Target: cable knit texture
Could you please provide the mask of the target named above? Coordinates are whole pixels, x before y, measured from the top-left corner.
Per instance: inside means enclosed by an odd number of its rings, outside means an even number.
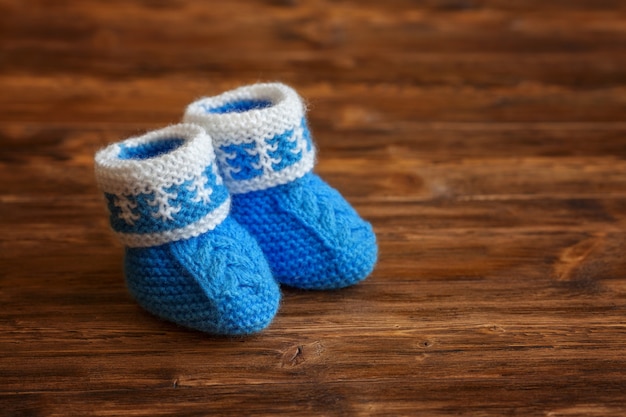
[[[258,332],[269,324],[278,310],[280,292],[256,240],[229,215],[230,197],[218,170],[210,137],[199,126],[181,124],[159,130],[109,146],[95,154],[96,178],[105,196],[113,230],[125,245],[125,271],[127,286],[138,303],[153,314],[181,325],[215,334],[234,335]]]
[[[295,91],[284,84],[270,83],[242,87],[214,97],[204,98],[189,105],[185,113],[184,120],[202,125],[213,138],[219,169],[232,196],[232,216],[256,238],[267,258],[275,278],[281,283],[304,289],[335,289],[355,284],[368,276],[373,269],[377,258],[377,247],[375,235],[370,224],[363,220],[340,194],[312,172],[315,160],[315,148],[306,122],[304,105]]]

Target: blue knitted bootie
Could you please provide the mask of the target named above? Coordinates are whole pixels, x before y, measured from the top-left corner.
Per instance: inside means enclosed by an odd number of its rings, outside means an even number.
[[[125,272],[128,289],[140,305],[155,315],[183,326],[215,334],[239,335],[257,332],[268,326],[278,310],[280,292],[260,248],[254,238],[229,215],[231,199],[218,171],[211,139],[200,126],[181,124],[155,131],[111,145],[97,152],[95,159],[96,179],[106,198],[112,229],[125,246]]]
[[[204,98],[189,105],[183,120],[203,126],[213,139],[219,168],[233,199],[232,213],[236,220],[256,238],[267,258],[275,278],[283,284],[304,289],[332,289],[345,287],[359,282],[371,273],[377,258],[376,238],[371,225],[363,220],[340,194],[312,172],[315,161],[315,150],[306,122],[304,105],[296,92],[288,86],[276,82],[242,87],[214,97]]]

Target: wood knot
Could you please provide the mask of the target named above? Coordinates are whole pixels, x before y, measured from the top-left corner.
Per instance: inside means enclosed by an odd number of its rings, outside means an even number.
[[[284,352],[282,365],[288,364],[292,366],[295,366],[301,363],[305,360],[303,354],[303,346],[300,345],[289,348],[285,353]]]
[[[496,324],[488,324],[484,326],[484,328],[485,330],[490,333],[503,333],[507,331],[502,327]]]
[[[294,345],[285,350],[282,356],[281,367],[287,367],[285,366],[293,367],[298,366],[305,362],[312,362],[319,358],[325,350],[321,342],[317,341],[311,343]]]
[[[434,345],[434,341],[430,340],[423,340],[418,343],[418,347],[423,349],[427,349],[433,346]]]

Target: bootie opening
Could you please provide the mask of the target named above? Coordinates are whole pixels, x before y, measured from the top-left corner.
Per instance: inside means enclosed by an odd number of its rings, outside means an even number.
[[[231,102],[227,102],[217,107],[213,107],[205,106],[204,108],[207,113],[219,114],[234,113],[243,113],[252,110],[257,110],[267,108],[273,105],[273,101],[266,99],[236,99]]]
[[[217,96],[203,99],[195,103],[194,113],[201,115],[213,114],[218,115],[244,113],[255,110],[261,110],[279,106],[288,99],[297,100],[297,96],[290,89],[283,85],[275,83],[261,84],[235,89]]]
[[[179,138],[163,138],[161,139],[157,139],[151,142],[141,143],[134,146],[129,146],[121,143],[118,158],[124,160],[143,160],[157,157],[170,152],[180,147],[186,140]]]

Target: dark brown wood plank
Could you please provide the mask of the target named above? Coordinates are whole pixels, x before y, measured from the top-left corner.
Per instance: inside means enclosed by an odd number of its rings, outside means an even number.
[[[619,0],[503,1],[499,0],[291,1],[192,2],[180,0],[96,1],[0,0],[0,376],[0,416],[201,415],[429,416],[623,416],[626,412],[626,111],[626,4]],[[280,312],[268,330],[249,338],[221,338],[190,331],[157,319],[140,309],[126,291],[122,269],[123,247],[109,231],[103,203],[93,175],[93,153],[103,145],[178,121],[190,100],[248,83],[276,79],[294,85],[308,103],[310,124],[319,149],[317,172],[339,190],[375,228],[380,246],[379,263],[368,281],[336,292],[307,292],[284,288]]]
[[[241,2],[214,7],[186,2],[153,3],[129,2],[92,2],[84,4],[68,1],[44,2],[24,4],[5,1],[3,22],[4,32],[19,42],[12,51],[16,65],[38,71],[37,59],[50,59],[72,69],[93,69],[99,60],[132,61],[140,69],[162,73],[171,65],[178,65],[203,54],[237,54],[227,36],[243,28],[245,39],[236,46],[245,54],[262,49],[272,49],[279,42],[283,51],[293,52],[305,50],[333,49],[350,53],[397,51],[443,52],[478,51],[537,53],[548,52],[623,51],[626,46],[623,28],[624,8],[614,2],[598,7],[560,7],[539,2],[523,7],[510,7],[504,2],[458,2],[471,7],[445,7],[446,1],[419,6],[412,2],[375,2],[359,3],[316,1],[294,7],[280,2]],[[32,54],[39,50],[44,54],[37,58]],[[182,43],[190,48],[178,48]]]
[[[320,118],[339,123],[343,122],[337,115],[347,118],[347,124],[375,122],[387,126],[411,122],[579,122],[623,122],[626,108],[623,98],[626,90],[619,86],[580,91],[566,88],[529,84],[487,89],[474,87],[393,85],[383,83],[375,84],[347,82],[334,85],[320,83],[299,85],[294,84],[311,105],[311,118],[314,123]],[[186,104],[201,96],[214,94],[237,85],[233,81],[216,84],[210,77],[198,78],[175,77],[134,79],[121,82],[88,77],[62,77],[21,76],[0,78],[0,86],[4,93],[0,101],[7,109],[0,117],[0,122],[57,122],[68,123],[73,120],[124,123],[173,123],[179,121]],[[241,78],[239,84],[251,83],[258,80],[258,76]]]

